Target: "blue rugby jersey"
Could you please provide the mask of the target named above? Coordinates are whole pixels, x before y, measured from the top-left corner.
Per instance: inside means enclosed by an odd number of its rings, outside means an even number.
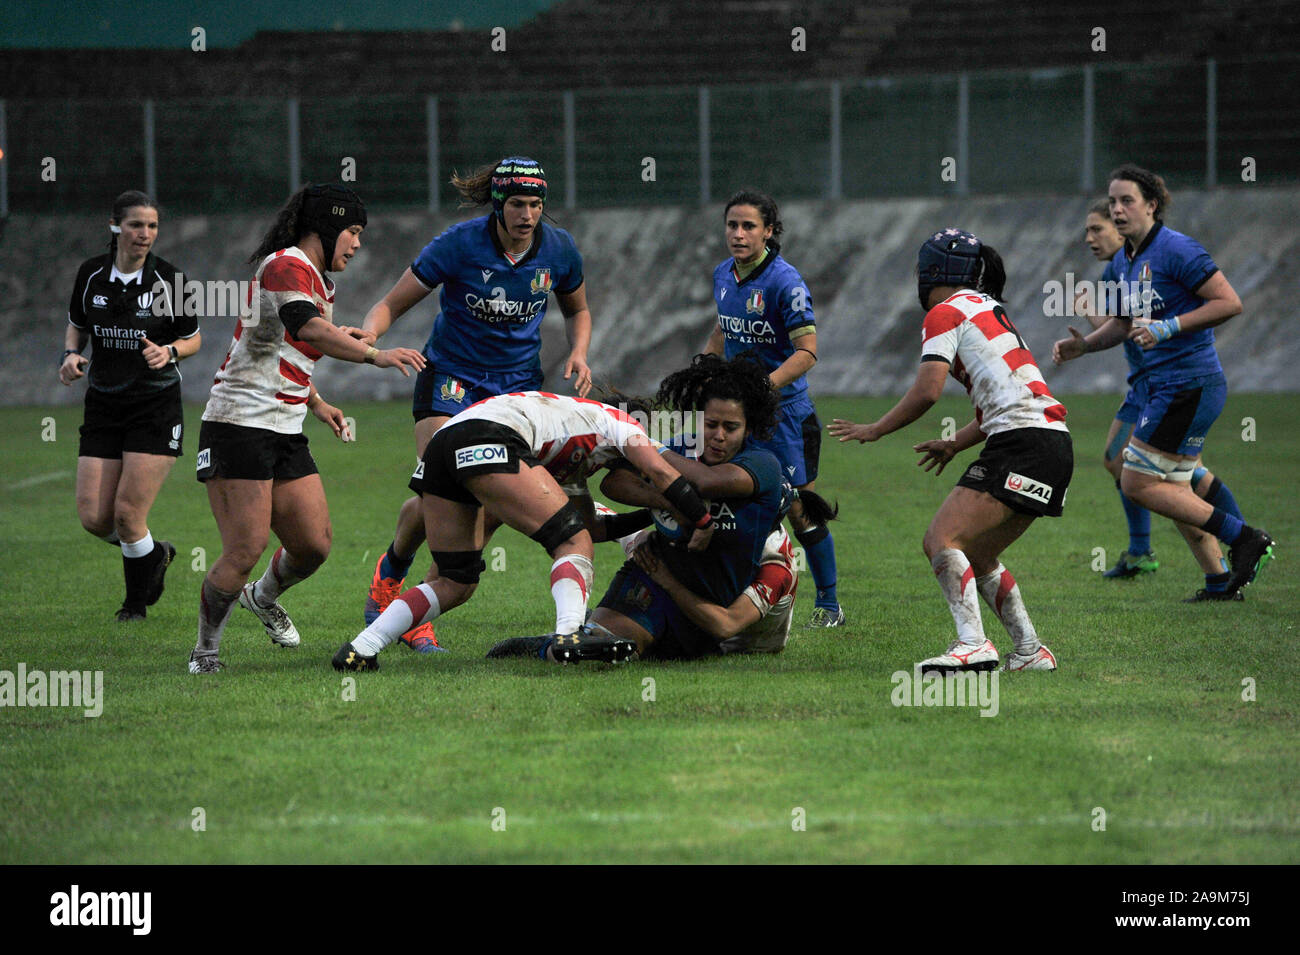
[[[710,502],[710,511],[717,525],[707,550],[697,554],[687,550],[684,542],[680,545],[670,545],[655,534],[656,552],[678,580],[695,593],[722,606],[729,606],[748,586],[761,561],[765,541],[780,520],[783,478],[780,464],[772,453],[747,441],[740,452],[729,462],[746,470],[753,478],[755,490],[748,498],[718,499]],[[680,447],[672,447],[679,453],[684,453]]]
[[[1204,303],[1194,292],[1219,269],[1206,250],[1194,239],[1156,223],[1137,252],[1130,257],[1127,244],[1117,252],[1103,273],[1103,280],[1124,282],[1124,315],[1141,315],[1144,307],[1142,289],[1149,280],[1151,290],[1149,320],[1159,321],[1190,312]],[[1173,381],[1223,373],[1216,350],[1213,329],[1207,328],[1180,334],[1145,351],[1136,346],[1128,350],[1131,370],[1134,364],[1133,351],[1137,352],[1141,372],[1130,377],[1130,383],[1143,373],[1153,382]]]
[[[749,349],[754,349],[768,372],[774,371],[792,355],[797,347],[797,334],[793,340],[791,335],[800,329],[815,330],[815,322],[810,293],[798,272],[778,254],[769,252],[767,259],[745,279],[737,282],[731,257],[720,264],[714,271],[714,296],[718,311],[718,326],[724,334],[724,355],[728,360]],[[802,376],[780,389],[783,404],[808,392],[807,376]]]
[[[532,247],[516,266],[506,257],[495,228],[495,217],[488,215],[453,225],[427,245],[410,266],[415,277],[430,290],[440,285],[440,309],[423,353],[438,371],[473,379],[475,371],[514,372],[540,368],[541,327],[550,293],[565,294],[575,291],[583,282],[583,262],[572,237],[563,230],[539,222]]]

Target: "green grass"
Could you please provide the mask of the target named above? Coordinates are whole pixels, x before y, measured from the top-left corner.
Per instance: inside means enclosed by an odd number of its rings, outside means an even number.
[[[950,396],[922,422],[873,446],[824,446],[820,490],[843,507],[835,532],[847,629],[795,635],[784,654],[685,664],[563,667],[482,658],[500,637],[547,631],[554,619],[541,548],[509,530],[498,536],[507,572],[488,572],[474,600],[437,624],[449,654],[421,658],[397,646],[384,655],[382,672],[356,676],[356,701],[346,701],[329,656],[360,629],[360,608],[374,559],[388,540],[411,460],[409,417],[402,403],[345,406],[357,420],[359,443],[339,445],[313,420],[307,426],[332,506],[335,550],[321,572],[283,600],[305,638],[297,652],[274,649],[249,613],[234,611],[221,651],[230,668],[215,678],[189,676],[184,664],[194,640],[200,557],[215,560],[220,540],[192,468],[199,409],[187,408],[186,450],[153,509],[152,531],[180,548],[163,598],[143,625],[117,626],[121,558],[78,528],[72,490],[80,409],[3,411],[0,669],[102,669],[104,715],[89,720],[73,709],[0,708],[0,863],[230,862],[1300,862],[1298,593],[1290,545],[1300,539],[1294,493],[1300,458],[1300,397],[1233,395],[1206,454],[1253,520],[1282,541],[1281,556],[1240,605],[1181,605],[1200,577],[1172,524],[1154,522],[1160,573],[1134,582],[1105,582],[1091,567],[1099,546],[1111,563],[1127,539],[1114,487],[1097,462],[1114,397],[1067,399],[1078,461],[1065,518],[1041,521],[1005,555],[1042,636],[1062,661],[1059,672],[1002,678],[998,716],[983,719],[976,708],[894,708],[890,675],[947,645],[953,626],[919,546],[924,528],[971,453],[936,480],[915,467],[911,444],[937,433],[944,415],[967,421],[969,404]],[[867,420],[889,406],[885,400],[820,400],[820,414]],[[597,549],[597,598],[622,556],[607,544]],[[812,609],[811,579],[805,577],[796,613],[801,623]],[[1256,702],[1242,701],[1242,679],[1256,680]],[[57,441],[41,440],[45,416],[55,419]],[[985,613],[990,636],[1008,647],[1002,628]],[[1245,416],[1255,419],[1255,441],[1240,440]],[[1093,831],[1094,807],[1106,810],[1106,831]],[[806,832],[791,828],[795,808],[806,812]],[[206,813],[206,831],[190,826],[196,806]],[[491,827],[495,809],[504,810],[505,831]]]

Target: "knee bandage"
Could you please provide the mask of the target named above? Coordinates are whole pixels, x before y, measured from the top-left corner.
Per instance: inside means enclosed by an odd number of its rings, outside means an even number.
[[[431,551],[431,556],[438,570],[439,576],[460,584],[469,585],[477,584],[486,565],[481,556],[482,550],[446,552]]]
[[[585,530],[585,525],[576,507],[569,501],[529,536],[543,546],[548,553],[553,553],[559,546],[567,541],[580,531]]]
[[[1129,445],[1123,450],[1123,467],[1127,469],[1175,483],[1190,483],[1196,464],[1195,459],[1180,458],[1162,453],[1153,449],[1139,450]]]

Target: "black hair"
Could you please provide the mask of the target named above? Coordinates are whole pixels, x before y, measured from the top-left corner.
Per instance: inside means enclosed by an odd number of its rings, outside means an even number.
[[[1109,181],[1122,180],[1134,182],[1138,187],[1144,199],[1148,201],[1155,201],[1154,221],[1162,221],[1172,202],[1170,194],[1162,177],[1133,163],[1125,163],[1110,172]]]
[[[752,205],[758,210],[764,225],[772,227],[772,234],[765,242],[773,253],[779,253],[781,246],[779,240],[783,232],[783,224],[779,217],[779,210],[775,201],[769,196],[756,190],[742,189],[729,198],[724,209],[724,221],[727,212],[734,206],[742,204]]]
[[[734,400],[741,404],[749,433],[761,439],[770,435],[776,424],[780,403],[779,393],[772,386],[767,372],[757,360],[752,351],[747,351],[728,361],[714,354],[697,354],[689,366],[667,376],[660,385],[655,400],[659,407],[680,411],[702,411],[711,399]]]
[[[157,204],[144,192],[137,190],[127,190],[117,196],[113,203],[112,216],[113,225],[119,225],[129,209],[133,207],[144,207],[158,210]],[[118,233],[113,233],[110,240],[109,247],[110,256],[115,257],[117,248]]]
[[[838,504],[832,504],[811,489],[798,489],[795,494],[802,505],[805,517],[810,523],[821,526],[838,516]]]
[[[993,247],[981,244],[979,255],[981,265],[980,274],[976,287],[978,291],[982,292],[995,299],[1002,300],[1006,277],[1004,264],[998,252]]]
[[[1095,201],[1088,207],[1088,214],[1095,214],[1105,219],[1110,220],[1109,198],[1103,198]]]
[[[248,262],[255,265],[260,263],[265,257],[277,251],[295,245],[301,236],[299,229],[299,222],[307,193],[312,185],[308,184],[303,186],[289,198],[264,236],[256,251],[249,257]]]

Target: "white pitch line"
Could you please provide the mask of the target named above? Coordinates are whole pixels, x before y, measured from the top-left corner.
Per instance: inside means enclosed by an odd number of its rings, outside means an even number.
[[[6,490],[12,491],[25,489],[42,484],[58,480],[71,476],[73,472],[69,470],[61,470],[31,477],[7,486]]]

